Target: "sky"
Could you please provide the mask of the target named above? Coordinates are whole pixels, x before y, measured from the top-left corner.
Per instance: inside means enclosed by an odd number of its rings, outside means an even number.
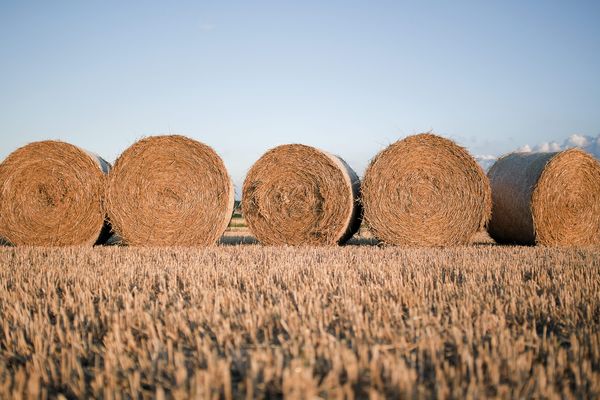
[[[430,131],[455,140],[475,155],[491,158],[516,149],[541,149],[543,143],[567,143],[574,134],[594,141],[600,134],[600,1],[409,1],[302,1],[184,2],[50,1],[38,2],[0,1],[0,159],[29,142],[56,138],[90,150],[113,162],[123,150],[140,138],[160,134],[183,134],[212,146],[224,160],[238,188],[251,165],[268,149],[284,143],[304,143],[342,156],[360,174],[379,150],[405,136]]]

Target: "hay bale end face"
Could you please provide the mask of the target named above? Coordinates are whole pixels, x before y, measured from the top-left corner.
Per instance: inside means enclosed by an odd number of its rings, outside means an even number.
[[[201,246],[215,244],[225,231],[232,216],[234,201],[234,190],[232,181],[222,160],[213,149],[206,145],[183,136],[170,135],[148,137],[137,142],[127,149],[117,160],[109,175],[107,189],[107,213],[114,230],[124,244],[146,246]]]
[[[408,137],[389,146],[377,155],[371,162],[365,173],[362,186],[362,195],[365,221],[376,238],[387,244],[414,246],[438,246],[467,244],[475,233],[484,227],[490,216],[491,204],[491,193],[489,183],[482,169],[467,151],[450,140],[431,134],[420,134]]]
[[[563,152],[545,153],[512,153],[501,158],[492,166],[488,173],[492,189],[493,207],[491,220],[488,227],[489,235],[500,243],[559,246],[600,244],[600,163],[592,156],[578,149],[572,149]]]
[[[361,209],[359,200],[360,184],[357,174],[340,158],[309,146],[297,144],[277,146],[265,153],[251,168],[244,182],[243,189],[242,208],[243,214],[250,229],[261,243],[275,245],[281,244],[294,245],[329,245],[345,243],[359,228],[361,220]]]
[[[103,205],[105,174],[110,169],[110,165],[100,157],[67,143],[56,141],[42,141],[29,144],[11,153],[0,165],[0,237],[11,244],[45,246],[91,245],[105,241],[108,237],[110,229],[105,225],[105,213]]]

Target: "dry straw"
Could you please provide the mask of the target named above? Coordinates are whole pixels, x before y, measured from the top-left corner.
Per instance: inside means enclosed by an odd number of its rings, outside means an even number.
[[[234,190],[232,182],[223,162],[214,150],[206,145],[183,136],[172,135],[148,137],[135,143],[119,156],[109,175],[107,191],[107,212],[113,228],[124,244],[147,246],[198,246],[215,244],[222,235],[231,219],[234,202]]]
[[[15,245],[57,246],[80,245],[91,245],[104,242],[108,238],[110,229],[105,225],[105,214],[103,206],[105,175],[110,168],[109,164],[100,157],[67,143],[55,141],[42,141],[29,144],[11,153],[0,165],[0,236],[6,241]]]
[[[466,150],[447,139],[431,134],[418,134],[399,141],[387,147],[372,160],[365,174],[362,186],[362,193],[365,221],[374,235],[383,242],[396,245],[419,246],[437,246],[467,244],[476,232],[484,227],[490,216],[491,204],[491,193],[489,183],[482,169]]]
[[[281,145],[266,152],[251,168],[244,182],[243,191],[242,210],[248,226],[262,244],[285,244],[292,245],[315,244],[323,245],[332,244],[340,244],[348,240],[360,228],[361,210],[359,201],[360,183],[357,175],[341,158],[312,147],[298,144]]]
[[[582,150],[572,149],[563,152],[545,153],[512,153],[501,158],[493,165],[488,174],[492,186],[493,202],[492,218],[488,227],[489,234],[499,243],[558,245],[562,246],[600,244],[600,162]]]

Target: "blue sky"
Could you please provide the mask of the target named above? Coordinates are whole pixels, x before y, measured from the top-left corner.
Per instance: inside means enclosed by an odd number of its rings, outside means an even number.
[[[50,138],[68,141],[97,153],[111,162],[128,146],[144,135],[182,133],[213,146],[220,153],[238,186],[253,162],[267,149],[282,143],[305,143],[339,154],[360,173],[374,154],[388,144],[407,135],[430,130],[458,141],[474,154],[502,154],[527,144],[553,140],[561,142],[571,134],[598,135],[600,126],[600,1],[399,2],[352,1],[310,2],[119,2],[103,1],[47,2],[1,1],[0,10],[0,158],[28,142]]]

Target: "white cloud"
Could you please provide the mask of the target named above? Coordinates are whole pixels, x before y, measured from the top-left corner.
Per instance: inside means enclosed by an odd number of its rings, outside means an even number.
[[[497,157],[493,155],[478,155],[474,157],[476,160],[483,169],[487,172],[488,169],[494,164],[497,159]]]
[[[521,151],[544,152],[554,152],[564,150],[571,148],[580,148],[600,159],[600,133],[596,137],[578,134],[573,134],[564,140],[562,144],[553,141],[551,142],[543,142],[532,147],[528,145],[520,147]]]
[[[565,140],[565,145],[569,145],[573,147],[579,147],[584,148],[588,146],[590,142],[589,137],[582,135],[576,134],[572,134],[569,138]]]
[[[538,146],[537,151],[538,152],[555,152],[560,151],[562,150],[561,145],[560,145],[556,142],[545,142]]]
[[[527,144],[525,145],[520,147],[515,150],[515,152],[524,153],[532,152],[532,147]]]
[[[555,141],[543,142],[536,145],[532,145],[526,144],[516,149],[515,152],[555,152],[575,147],[580,148],[598,158],[600,158],[600,134],[594,137],[592,136],[578,134],[574,134],[565,139],[561,145]],[[488,155],[479,155],[475,157],[477,161],[486,172],[491,167],[497,158],[496,156]]]

